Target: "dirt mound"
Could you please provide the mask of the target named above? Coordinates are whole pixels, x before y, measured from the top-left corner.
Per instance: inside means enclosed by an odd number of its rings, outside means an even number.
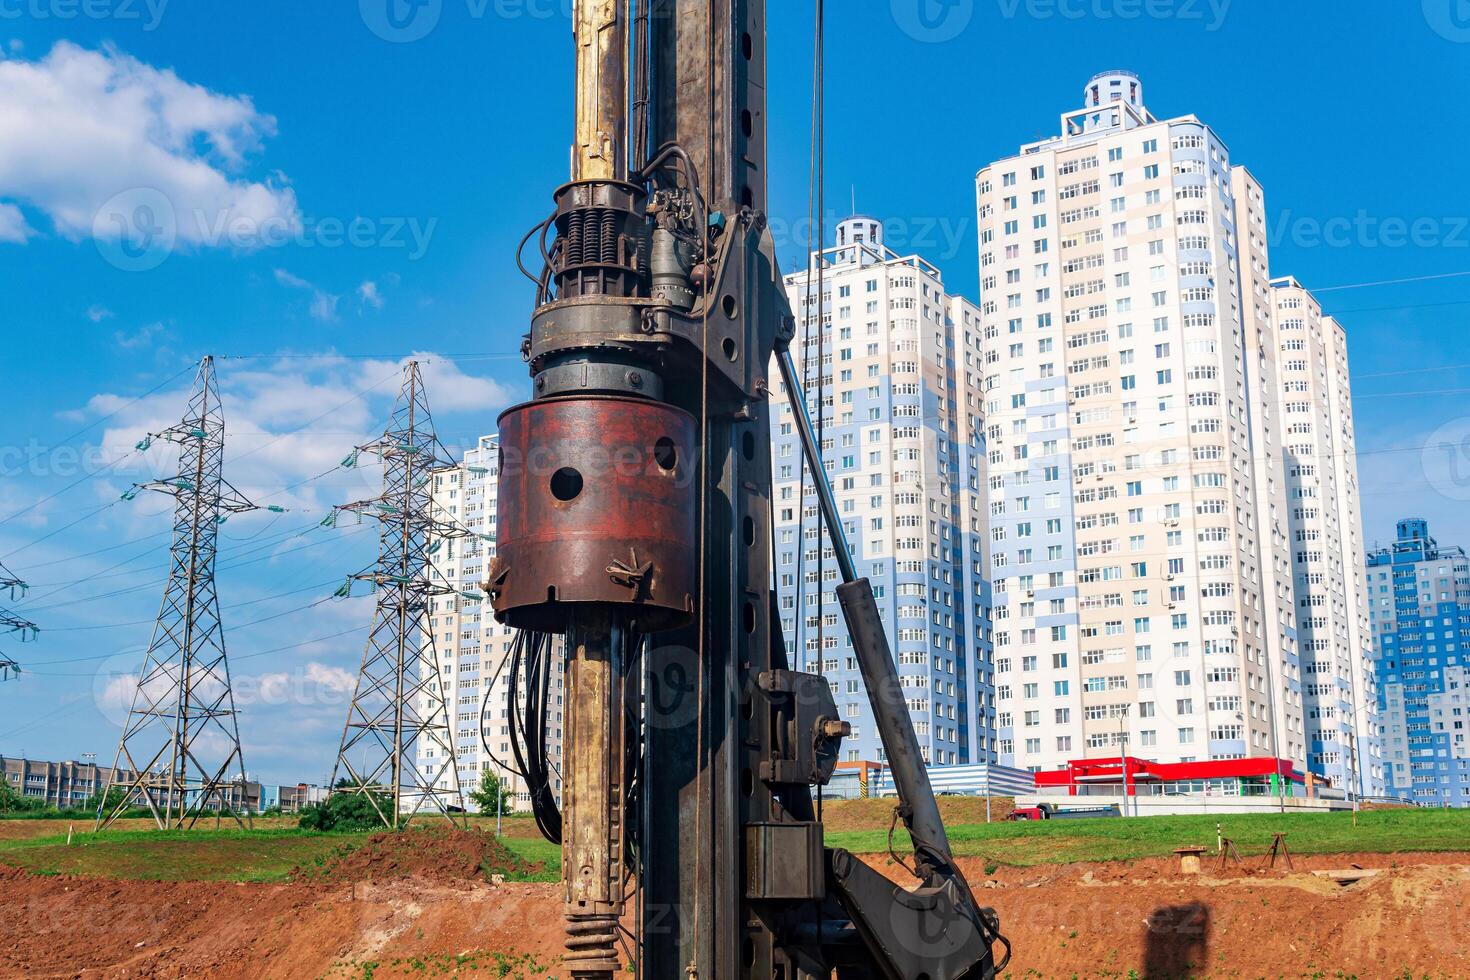
[[[823,823],[827,832],[886,830],[898,801],[892,797],[829,801],[824,802]],[[946,827],[986,823],[987,803],[985,797],[940,795],[937,800]],[[990,798],[990,819],[994,822],[1003,821],[1014,809],[1014,801],[1011,797],[997,797]]]
[[[488,833],[476,829],[466,830],[437,827],[375,834],[360,845],[342,848],[336,854],[297,869],[291,874],[294,880],[342,883],[413,877],[446,883],[478,879],[488,881],[495,875],[522,878],[540,872],[542,865],[525,862]]]

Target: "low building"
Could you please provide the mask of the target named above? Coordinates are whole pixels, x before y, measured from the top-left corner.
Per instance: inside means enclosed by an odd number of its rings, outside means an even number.
[[[1078,796],[1126,796],[1204,794],[1248,797],[1307,796],[1307,777],[1287,759],[1256,757],[1177,763],[1164,763],[1128,756],[1069,761],[1062,769],[1034,773],[1034,787],[1037,792]]]
[[[1269,812],[1318,813],[1354,807],[1344,787],[1335,786],[1327,779],[1295,765],[1289,759],[1266,756],[1164,763],[1128,755],[1068,761],[1062,768],[1034,773],[1034,792],[1016,797],[1018,809],[1045,805],[1059,811],[1111,801],[1121,816]]]
[[[59,809],[80,809],[109,781],[118,785],[128,785],[136,775],[130,770],[118,770],[114,780],[112,768],[91,762],[63,761],[57,762],[0,756],[0,771],[11,788],[21,795]],[[287,786],[261,784],[257,781],[231,782],[225,792],[231,809],[257,813],[277,808],[284,812],[296,812],[325,798],[325,791],[320,787],[304,783]],[[204,807],[211,812],[220,809],[217,796]]]

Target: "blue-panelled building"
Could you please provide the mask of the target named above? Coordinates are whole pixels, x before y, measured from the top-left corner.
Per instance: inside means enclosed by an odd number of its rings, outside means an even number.
[[[838,224],[835,245],[812,256],[808,269],[786,276],[785,284],[799,329],[793,352],[803,376],[810,413],[820,424],[823,457],[859,573],[871,580],[897,664],[903,691],[925,757],[934,766],[994,762],[989,606],[986,569],[979,313],[972,304],[946,293],[939,269],[914,254],[902,255],[885,246],[883,223],[856,215]],[[834,590],[839,581],[835,556],[820,524],[814,482],[803,470],[801,448],[784,390],[773,396],[775,566],[781,624],[796,667],[826,676],[841,713],[854,729],[842,747],[844,763],[886,761]]]
[[[1407,518],[1397,524],[1397,541],[1367,554],[1371,626],[1377,638],[1378,693],[1388,794],[1432,806],[1470,806],[1470,561],[1463,547],[1439,545],[1430,534],[1427,520]]]

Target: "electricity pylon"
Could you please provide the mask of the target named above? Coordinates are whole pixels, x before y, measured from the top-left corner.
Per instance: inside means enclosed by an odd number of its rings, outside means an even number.
[[[4,606],[0,606],[0,632],[19,633],[21,642],[25,642],[28,637],[33,638],[38,632],[38,627],[33,623],[23,618]],[[8,591],[11,599],[17,598],[17,593],[24,595],[26,584],[10,572],[4,565],[0,563],[0,591]],[[8,681],[21,675],[21,666],[15,661],[0,651],[0,681]]]
[[[397,830],[421,811],[436,810],[453,823],[463,805],[448,704],[444,692],[434,633],[426,618],[433,597],[457,592],[448,584],[431,582],[430,552],[443,541],[465,536],[465,531],[431,517],[431,473],[452,463],[436,439],[418,362],[409,362],[391,421],[380,440],[357,448],[350,460],[365,452],[383,461],[383,492],[377,497],[341,506],[337,509],[380,521],[379,557],[374,566],[352,577],[339,595],[348,594],[353,580],[370,583],[377,597],[373,620],[332,777],[333,791],[366,795],[385,826]],[[342,772],[347,785],[337,786]]]
[[[225,427],[212,356],[202,360],[186,414],[178,425],[147,438],[141,447],[158,438],[179,445],[179,466],[176,476],[135,486],[126,496],[127,500],[144,488],[175,497],[169,578],[112,769],[98,809],[96,825],[100,830],[139,801],[147,806],[161,829],[188,829],[208,810],[227,810],[243,826],[229,790],[237,785],[243,803],[245,773],[215,580],[218,526],[230,515],[256,509],[222,476]],[[111,807],[106,804],[113,787],[124,791]]]

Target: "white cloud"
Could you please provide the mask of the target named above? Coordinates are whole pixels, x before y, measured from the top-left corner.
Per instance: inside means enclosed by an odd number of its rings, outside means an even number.
[[[31,233],[24,216],[18,207],[0,201],[0,242],[6,243],[21,244],[26,242]]]
[[[125,350],[133,350],[152,346],[160,340],[167,331],[162,322],[155,322],[144,326],[133,332],[119,331],[114,332],[114,340],[117,346]]]
[[[343,669],[315,662],[307,664],[306,673],[307,681],[332,691],[340,693],[350,693],[354,690],[356,683],[356,677],[351,673]]]
[[[276,268],[273,272],[278,283],[286,287],[310,292],[312,296],[309,309],[312,317],[324,322],[330,322],[337,319],[337,306],[340,300],[340,296],[328,293],[284,269]]]
[[[224,470],[231,483],[252,499],[304,512],[320,513],[331,504],[370,497],[378,493],[380,473],[372,458],[364,455],[355,468],[338,467],[354,448],[378,437],[401,387],[403,362],[354,360],[328,353],[250,362],[219,361],[216,368],[223,399],[227,438]],[[157,432],[176,424],[188,398],[192,374],[174,386],[138,401],[112,393],[94,395],[76,420],[81,423],[110,414],[97,456],[108,461],[133,453],[135,444],[148,432]],[[420,353],[429,404],[434,413],[483,412],[487,428],[493,425],[493,412],[510,404],[514,396],[498,381],[468,373],[451,359]],[[177,447],[157,440],[143,457],[119,465],[114,471],[123,488],[135,480],[155,479],[172,472],[177,463]],[[110,487],[102,496],[117,499]]]
[[[114,316],[113,312],[100,304],[95,304],[86,311],[86,316],[94,323],[99,323]]]
[[[108,677],[102,684],[100,693],[97,698],[99,706],[105,709],[121,710],[125,712],[132,704],[138,685],[138,675],[134,673]]]
[[[398,362],[376,361],[365,362],[361,368],[362,377],[378,378],[397,367],[400,371],[411,359],[420,361],[429,404],[431,411],[490,411],[505,408],[514,400],[514,392],[494,379],[466,374],[454,361],[425,352],[414,354]]]
[[[364,306],[370,306],[376,309],[383,309],[384,301],[376,282],[369,280],[364,282],[358,287],[357,295]]]
[[[276,179],[267,184],[239,176],[246,160],[275,130],[275,119],[258,111],[248,96],[223,95],[181,80],[173,70],[152,67],[110,46],[91,51],[62,40],[40,60],[0,59],[0,241],[23,241],[30,233],[16,202],[45,213],[58,233],[75,241],[91,236],[112,240],[129,232],[134,200],[160,201],[173,215],[150,214],[150,220],[164,221],[179,242],[194,246],[259,244],[262,235],[295,231],[301,223],[294,193]],[[125,195],[113,215],[107,205],[120,195]]]

